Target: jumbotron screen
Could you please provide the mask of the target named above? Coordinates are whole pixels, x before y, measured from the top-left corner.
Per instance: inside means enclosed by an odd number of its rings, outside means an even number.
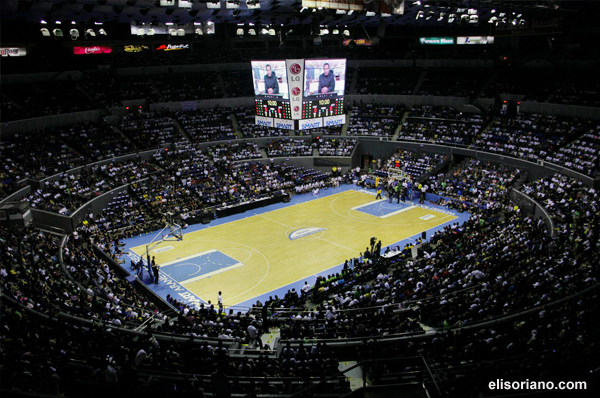
[[[288,59],[281,60],[251,61],[255,99],[255,122],[260,125],[278,128],[303,130],[307,129],[341,125],[346,122],[344,99],[346,76],[346,59]]]
[[[304,75],[304,95],[302,105],[302,119],[321,117],[336,116],[344,113],[344,99],[346,76],[346,59],[317,59],[315,60],[305,60]]]
[[[285,60],[269,60],[267,61],[251,61],[255,97],[256,115],[266,117],[280,119],[292,119],[289,97],[288,80],[286,70],[286,64]]]

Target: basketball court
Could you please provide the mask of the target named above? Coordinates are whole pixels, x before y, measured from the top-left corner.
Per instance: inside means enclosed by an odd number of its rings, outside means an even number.
[[[207,225],[195,225],[183,230],[183,240],[169,240],[155,245],[149,251],[161,267],[159,285],[149,284],[152,289],[165,298],[168,293],[177,299],[194,305],[210,301],[216,305],[218,292],[222,291],[224,306],[242,310],[275,294],[282,296],[293,286],[298,291],[305,281],[313,284],[318,274],[326,275],[339,270],[344,261],[357,256],[366,249],[372,235],[383,242],[381,247],[403,245],[421,236],[422,231],[428,231],[428,236],[448,223],[464,221],[470,215],[457,213],[433,204],[419,205],[416,201],[404,203],[389,203],[387,198],[375,201],[375,192],[358,189],[355,185],[325,190],[314,196],[310,194],[294,196],[291,203],[273,205],[214,221]],[[148,235],[130,239],[126,243],[132,259],[145,255],[147,246],[154,236]],[[145,272],[143,280],[148,284],[151,278]]]

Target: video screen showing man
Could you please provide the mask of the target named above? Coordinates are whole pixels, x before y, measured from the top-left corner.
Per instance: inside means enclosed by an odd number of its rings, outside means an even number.
[[[289,99],[286,68],[285,61],[278,61],[251,61],[252,72],[253,76],[255,96],[264,98],[267,97],[271,97],[275,99]]]
[[[279,86],[278,79],[275,75],[272,69],[271,65],[267,64],[265,67],[267,73],[264,77],[264,81],[265,89],[267,94],[279,94]]]
[[[328,62],[323,65],[323,73],[319,77],[319,81],[318,88],[317,92],[323,94],[331,93],[335,91],[335,77],[330,70],[330,66]]]
[[[344,95],[345,88],[346,66],[346,59],[321,59],[319,60],[305,60],[305,79],[304,96],[308,97],[323,98],[340,97]]]

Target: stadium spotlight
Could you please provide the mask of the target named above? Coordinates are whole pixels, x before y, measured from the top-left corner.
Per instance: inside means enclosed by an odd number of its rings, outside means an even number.
[[[69,33],[70,34],[70,38],[75,41],[76,40],[78,39],[80,35],[78,30],[76,29],[71,29]]]
[[[418,20],[419,18],[423,18],[424,16],[424,11],[421,10],[417,12],[415,19]]]
[[[209,35],[214,34],[215,34],[215,23],[210,21],[209,20],[206,24],[205,29],[205,33]]]
[[[50,37],[51,35],[50,31],[46,28],[41,28],[40,31],[42,35],[42,36],[46,37]]]
[[[479,19],[478,15],[470,15],[469,18],[468,22],[471,24],[477,24],[479,23]]]
[[[177,36],[185,36],[185,30],[181,28],[177,29],[176,34],[177,32]]]
[[[169,35],[172,36],[177,36],[177,30],[175,29],[169,29]]]
[[[350,35],[350,31],[347,29],[346,29],[342,32],[343,36],[349,37]]]
[[[366,14],[367,17],[372,17],[376,15],[377,14],[373,11],[367,11]]]
[[[426,20],[429,20],[433,18],[435,14],[434,11],[428,11],[427,15]]]
[[[58,39],[63,37],[63,33],[61,29],[54,29],[52,32],[54,36],[55,39]]]
[[[144,36],[146,33],[145,29],[143,28],[138,28],[137,31],[137,36]]]
[[[446,17],[447,13],[443,12],[440,12],[439,16],[437,20],[439,22],[440,22]]]
[[[491,17],[488,21],[488,23],[493,24],[495,23],[496,25],[499,18],[495,16]]]
[[[195,35],[198,36],[203,36],[203,32],[201,28],[196,28],[195,31]]]
[[[100,29],[99,29],[98,33],[102,36],[107,36],[107,35],[106,31],[102,28]],[[148,34],[149,35],[151,35],[150,31],[152,31],[152,34],[154,34],[154,30],[153,29],[149,29]]]
[[[249,30],[248,28],[248,35],[251,36],[256,36],[256,30],[254,28],[250,28]]]
[[[92,37],[96,37],[96,34],[94,30],[90,28],[90,29],[85,30],[84,35],[86,39],[88,39]]]
[[[156,32],[155,29],[151,28],[149,28],[147,32],[147,36],[154,36]],[[102,29],[101,30],[102,32]]]
[[[244,29],[242,28],[237,28],[236,34],[241,37],[244,36]]]
[[[259,0],[246,0],[246,5],[248,9],[259,9],[261,8]]]
[[[413,1],[412,5],[415,6],[413,5],[421,6],[422,2],[419,0],[415,1]]]
[[[334,28],[336,29],[333,29],[332,34],[334,35],[338,35],[340,34],[340,30],[338,28]]]
[[[44,25],[48,23],[44,20],[41,20],[40,23]]]

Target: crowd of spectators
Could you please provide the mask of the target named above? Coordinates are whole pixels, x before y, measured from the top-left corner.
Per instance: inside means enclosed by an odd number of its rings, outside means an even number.
[[[62,174],[59,178],[46,180],[43,187],[33,191],[21,199],[30,203],[34,208],[56,212],[67,215],[71,213],[85,203],[114,188],[140,179],[150,174],[158,171],[157,165],[143,159],[137,158],[132,160],[116,163],[97,164],[89,167],[82,168],[74,172]]]
[[[253,81],[251,70],[249,69],[245,71],[234,71],[222,72],[221,75],[223,79],[227,96],[231,98],[246,97],[250,97],[254,96]]]
[[[373,94],[396,95],[412,95],[414,91],[417,82],[422,72],[419,68],[379,68],[366,67],[358,69],[358,77],[356,87],[356,94]]]
[[[267,141],[265,148],[268,157],[277,157],[300,156],[313,156],[313,149],[309,141],[303,139],[284,138],[280,139]]]
[[[573,141],[547,154],[545,160],[553,163],[558,164],[592,177],[596,177],[600,172],[600,160],[598,154],[600,151],[600,137],[597,135],[600,130],[600,126],[596,126],[594,129],[590,129],[589,132],[584,134]]]
[[[534,114],[521,114],[513,117],[501,116],[495,119],[487,131],[478,134],[473,143],[476,148],[506,156],[516,157],[523,160],[535,161],[542,159],[558,150],[559,148],[583,133],[583,125],[581,121],[548,115]]]
[[[482,115],[476,114],[470,114],[459,112],[451,107],[442,107],[426,105],[414,106],[405,121],[399,133],[398,140],[424,140],[449,144],[469,145],[481,130],[483,123]]]
[[[581,254],[585,250],[589,251],[594,248],[597,243],[598,233],[598,213],[600,209],[598,205],[598,195],[595,189],[587,187],[581,181],[562,174],[558,173],[523,185],[522,192],[528,195],[541,204],[548,210],[557,224],[556,229],[560,235],[565,234],[571,238],[571,243],[575,252]]]
[[[313,145],[317,148],[320,156],[350,156],[352,153],[357,143],[356,139],[335,138],[327,137],[319,137],[319,139],[314,141]]]
[[[466,97],[474,97],[478,94],[489,77],[489,70],[478,68],[431,68],[426,71],[424,78],[419,87],[418,95],[439,96]]]
[[[408,150],[398,149],[386,162],[382,169],[377,170],[375,173],[382,176],[387,177],[391,174],[390,169],[400,170],[408,175],[414,181],[420,180],[422,176],[435,171],[442,163],[447,158],[440,154],[431,154],[423,152],[419,154]]]
[[[400,105],[389,105],[379,104],[375,101],[366,103],[361,100],[360,102],[354,102],[352,106],[348,107],[354,116],[363,116],[394,117],[398,118],[402,117],[404,112],[404,108]]]
[[[56,133],[60,133],[62,141],[79,153],[83,154],[88,160],[97,161],[113,158],[134,152],[134,146],[119,132],[110,125],[105,123],[96,123],[86,122],[58,128]]]
[[[347,135],[353,136],[357,135],[364,136],[375,136],[382,137],[394,135],[399,122],[397,118],[369,116],[357,116],[351,115],[348,129],[347,130]]]
[[[160,96],[161,102],[176,102],[207,99],[223,98],[223,90],[219,82],[217,73],[213,72],[179,73],[175,73],[171,70],[166,74],[159,74],[152,77],[153,84],[155,84],[158,90]]]
[[[175,116],[192,141],[197,142],[214,141],[232,139],[236,138],[231,119],[231,109],[227,108],[215,108],[211,109],[207,108],[206,109],[190,110],[175,113]]]
[[[564,73],[561,77],[562,79],[557,82],[558,87],[547,100],[547,102],[565,105],[571,105],[593,107],[600,107],[600,100],[597,99],[600,92],[600,83],[597,74],[592,71],[586,70],[575,73]],[[556,79],[556,74],[552,79]]]
[[[242,135],[245,138],[272,137],[277,136],[289,136],[289,131],[287,130],[262,126],[255,124],[255,118],[256,110],[251,107],[239,107],[234,110],[241,129]]]
[[[77,82],[82,91],[91,97],[96,107],[93,109],[123,107],[123,101],[132,100],[146,100],[152,103],[159,102],[161,98],[156,86],[152,84],[151,77],[143,75],[121,75],[114,70],[106,71],[90,71],[84,74],[82,79]]]
[[[19,119],[23,119],[73,113],[98,108],[87,93],[79,89],[78,85],[74,81],[69,80],[65,81],[45,81],[32,83],[18,84],[3,84],[3,93],[10,101],[2,100],[2,121],[5,122]],[[3,114],[6,109],[7,113]]]
[[[474,348],[489,340],[498,358],[518,355],[520,347],[544,348],[555,340],[558,333],[549,334],[544,322],[552,322],[552,331],[581,317],[563,317],[570,305],[555,310],[544,306],[597,283],[597,272],[594,265],[598,257],[597,197],[594,189],[584,188],[581,182],[562,176],[554,176],[532,184],[527,193],[544,194],[537,197],[560,221],[558,237],[551,238],[543,223],[523,216],[520,210],[504,203],[485,212],[474,209],[470,219],[462,225],[455,223],[434,234],[420,257],[413,258],[408,247],[392,258],[378,257],[372,247],[346,263],[341,273],[320,278],[312,289],[269,300],[265,306],[280,317],[281,339],[293,341],[295,346],[286,345],[278,359],[269,359],[271,372],[261,373],[259,364],[246,358],[237,360],[225,355],[226,346],[203,343],[200,347],[202,361],[191,360],[194,346],[186,351],[173,344],[164,349],[164,343],[149,335],[135,343],[108,345],[102,348],[88,344],[87,349],[115,362],[104,362],[97,376],[129,378],[126,369],[170,371],[185,368],[188,373],[206,374],[214,369],[213,355],[220,355],[228,364],[224,373],[230,376],[314,376],[322,372],[333,374],[335,361],[310,361],[310,353],[320,346],[303,347],[301,341],[317,338],[364,338],[399,334],[424,337],[424,325],[442,330],[508,315],[529,308],[537,308],[541,322],[482,328],[460,334],[439,333],[425,343],[418,340],[402,352],[411,353],[419,347],[429,353],[439,368],[459,360],[451,354],[452,347],[467,347],[459,359],[475,359]],[[264,319],[257,320],[250,314],[219,314],[213,306],[191,308],[171,300],[181,315],[167,318],[126,282],[122,281],[80,241],[74,238],[64,251],[64,271],[57,256],[45,256],[49,252],[59,253],[58,238],[30,231],[22,236],[6,234],[0,243],[6,245],[0,278],[8,294],[30,308],[45,312],[60,310],[89,319],[96,319],[117,327],[131,327],[150,319],[153,332],[182,334],[198,339],[220,339],[225,342],[250,340],[249,327],[260,328]],[[227,161],[210,161],[210,157],[190,148],[182,151],[157,152],[156,161],[172,168],[170,181],[149,178],[150,189],[145,192],[166,193],[159,201],[173,209],[179,201],[170,201],[195,185],[187,180],[193,167],[206,171],[204,179],[220,174],[227,179],[223,190],[242,189],[243,185],[231,185],[231,179],[246,182],[250,176],[262,181],[278,183],[282,174],[287,174],[294,183],[305,182],[306,171],[287,167],[247,163],[232,165]],[[455,180],[447,180],[453,192],[465,188],[464,181],[485,182],[486,193],[497,186],[507,186],[517,171],[474,161],[456,171]],[[51,367],[28,368],[31,362],[21,363],[17,370],[11,371],[10,387],[26,388],[24,380]],[[10,321],[26,320],[30,315],[18,309],[4,313]],[[562,338],[589,338],[594,328],[563,334]],[[106,233],[103,248],[110,252],[110,241],[118,249],[118,240]],[[290,314],[277,308],[292,304],[301,310]],[[82,328],[66,328],[65,337],[78,336]],[[302,307],[302,301],[309,298],[318,302],[317,308]],[[360,352],[361,359],[372,358],[370,345]],[[368,369],[369,377],[387,374]],[[58,390],[65,387],[57,382],[48,384]],[[74,350],[87,339],[77,339]],[[32,383],[30,388],[51,388]],[[197,154],[193,161],[187,152]],[[124,196],[119,201],[135,200]],[[584,299],[586,310],[591,303]],[[532,346],[531,337],[539,342]],[[225,180],[214,180],[220,186]],[[21,355],[12,350],[8,355]],[[497,196],[506,192],[499,188]],[[499,200],[493,193],[488,197]]]
[[[511,166],[486,162],[475,159],[468,159],[455,169],[444,175],[431,176],[428,183],[431,188],[431,192],[458,202],[467,202],[485,208],[499,208],[509,189],[521,176],[522,171]]]
[[[233,143],[230,142],[224,143],[212,145],[207,148],[207,152],[210,158],[211,156],[216,164],[220,161],[229,161],[227,162],[242,160],[257,159],[262,157],[259,147],[256,143],[248,142],[237,142]]]
[[[151,111],[147,112],[129,113],[123,116],[120,127],[125,135],[140,148],[156,148],[161,144],[168,143],[183,142],[185,139],[177,127],[171,113],[164,111]]]

